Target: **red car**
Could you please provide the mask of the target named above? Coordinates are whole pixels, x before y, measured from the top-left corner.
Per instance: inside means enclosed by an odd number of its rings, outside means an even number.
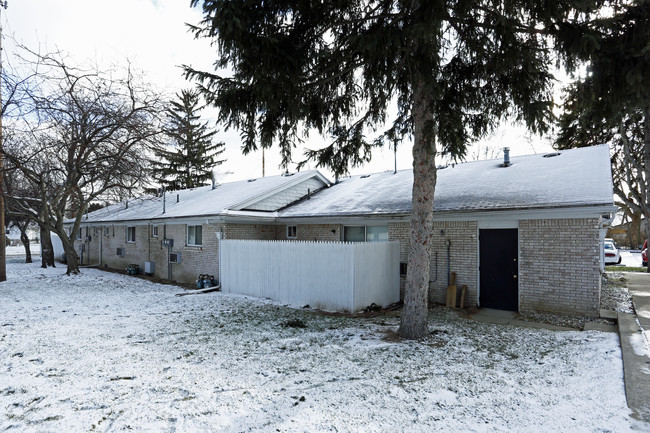
[[[648,264],[647,247],[648,241],[646,240],[643,245],[642,254],[642,266],[647,266]]]

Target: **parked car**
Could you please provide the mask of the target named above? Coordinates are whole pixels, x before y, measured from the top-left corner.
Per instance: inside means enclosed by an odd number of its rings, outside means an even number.
[[[642,252],[642,266],[647,266],[648,264],[647,247],[648,241],[646,240],[643,245]]]
[[[605,240],[604,244],[604,248],[605,264],[621,264],[621,259],[620,254],[618,250],[612,241]]]

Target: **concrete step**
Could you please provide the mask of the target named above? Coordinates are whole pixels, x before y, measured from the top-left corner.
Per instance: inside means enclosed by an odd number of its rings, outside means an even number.
[[[614,322],[612,323],[617,323],[618,319],[618,313],[615,311],[610,310],[600,309],[600,318],[608,320]]]

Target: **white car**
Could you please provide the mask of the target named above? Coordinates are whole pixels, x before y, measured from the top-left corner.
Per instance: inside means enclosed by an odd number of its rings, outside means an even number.
[[[621,259],[619,251],[616,247],[612,241],[606,240],[604,243],[604,252],[605,264],[621,264]]]

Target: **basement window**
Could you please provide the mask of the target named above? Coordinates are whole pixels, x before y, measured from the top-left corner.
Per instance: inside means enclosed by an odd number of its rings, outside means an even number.
[[[192,225],[194,226],[187,225],[187,246],[202,246],[202,225]]]
[[[297,237],[297,226],[295,225],[290,225],[292,226],[287,226],[287,236],[286,234],[287,239],[296,239]]]
[[[136,242],[135,231],[135,226],[129,226],[131,227],[127,227],[126,234],[126,242],[129,243],[134,243]]]

